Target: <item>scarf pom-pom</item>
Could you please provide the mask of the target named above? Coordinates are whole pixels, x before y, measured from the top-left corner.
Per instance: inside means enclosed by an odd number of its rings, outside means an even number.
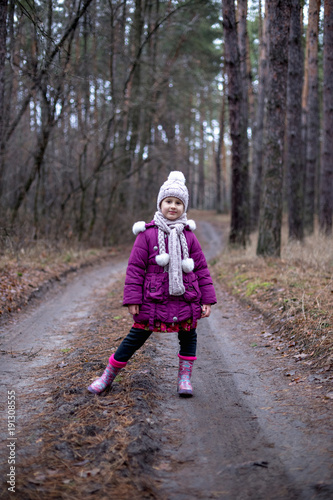
[[[191,258],[187,258],[182,260],[182,268],[185,273],[188,273],[193,271],[194,269],[194,260]]]
[[[187,221],[187,225],[191,231],[195,231],[196,229],[196,224],[194,220],[191,219]]]
[[[144,232],[146,229],[146,225],[144,221],[138,221],[133,225],[132,230],[135,236],[137,236],[140,232]]]
[[[165,253],[163,253],[161,254],[156,256],[155,259],[157,264],[163,267],[167,265],[169,262],[170,258],[169,254]]]

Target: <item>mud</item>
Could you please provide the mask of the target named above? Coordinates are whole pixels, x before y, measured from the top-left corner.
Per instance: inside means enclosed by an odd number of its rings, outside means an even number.
[[[158,360],[161,373],[161,390],[166,394],[161,410],[164,430],[168,437],[168,453],[164,453],[157,467],[161,483],[161,489],[169,500],[179,500],[192,498],[251,499],[297,499],[332,498],[333,489],[332,474],[332,423],[329,409],[321,406],[322,418],[318,424],[319,413],[299,387],[290,388],[286,379],[281,372],[281,363],[269,353],[262,354],[250,347],[257,329],[265,326],[249,312],[245,312],[232,298],[220,291],[219,298],[223,303],[223,312],[215,311],[212,317],[200,323],[198,356],[192,377],[195,395],[191,400],[182,400],[175,395],[177,364],[176,360],[177,346],[176,338],[160,339],[158,343],[161,353]]]
[[[96,268],[87,270],[71,278],[70,284],[65,279],[55,287],[41,300],[37,302],[24,313],[14,315],[12,319],[2,323],[0,329],[1,369],[2,373],[1,386],[9,388],[15,381],[15,387],[20,390],[29,390],[29,378],[34,376],[34,369],[44,365],[49,362],[53,352],[68,348],[71,340],[82,323],[93,316],[96,302],[103,297],[107,288],[125,271],[126,263],[122,261],[105,264]]]
[[[0,351],[1,372],[0,389],[1,419],[0,436],[2,444],[9,440],[7,424],[7,391],[15,392],[16,413],[15,418],[15,431],[24,434],[24,429],[29,427],[30,419],[47,407],[47,399],[50,395],[50,385],[55,369],[61,367],[63,353],[70,349],[74,340],[79,338],[81,331],[86,331],[95,321],[94,312],[114,281],[124,272],[126,265],[124,261],[116,260],[69,276],[60,281],[41,298],[34,300],[21,315],[15,314],[9,319],[2,320],[0,327]],[[40,446],[26,447],[26,443],[20,443],[20,456],[37,452]],[[0,459],[6,470],[7,449],[4,445],[0,450]],[[32,440],[37,441],[41,431],[37,431]],[[66,415],[65,407],[60,407],[57,411]]]
[[[104,367],[105,359],[98,354],[86,360],[85,353],[104,338],[93,339],[88,335],[83,348],[79,348],[82,332],[95,332],[104,321],[103,301],[118,278],[122,277],[127,262],[112,263],[78,274],[71,282],[60,284],[22,317],[15,316],[12,324],[2,325],[0,330],[2,378],[1,403],[5,422],[5,393],[14,387],[18,398],[24,391],[25,411],[21,408],[18,424],[22,432],[28,427],[33,414],[52,401],[53,418],[76,421],[81,435],[79,448],[55,429],[49,464],[39,464],[43,476],[34,476],[31,487],[20,498],[82,498],[82,493],[97,498],[110,498],[104,491],[113,492],[119,498],[154,498],[160,500],[224,499],[228,500],[323,499],[333,498],[332,456],[333,447],[332,401],[324,399],[323,394],[330,389],[322,380],[315,381],[309,370],[281,357],[264,338],[270,327],[254,312],[249,311],[223,290],[218,289],[218,305],[213,308],[212,317],[200,321],[198,351],[193,374],[194,397],[190,399],[179,398],[176,391],[178,345],[176,335],[154,334],[144,347],[144,361],[133,358],[124,372],[126,379],[122,384],[115,384],[111,391],[98,398],[87,393],[85,377]],[[80,474],[89,476],[84,491],[76,487],[52,497],[45,484],[45,477],[52,472],[57,480],[56,465],[51,472],[52,452],[74,469],[80,467]],[[209,222],[198,221],[198,233],[208,260],[215,258],[223,243],[222,235]],[[128,420],[126,431],[128,442],[125,454],[119,457],[116,438],[118,422]],[[49,416],[44,418],[46,428],[33,429],[33,445],[26,444],[25,451],[39,455],[38,443],[45,435]],[[47,367],[67,362],[68,378],[63,375],[58,389]],[[120,473],[116,483],[108,485],[110,470],[119,462]],[[286,374],[299,371],[301,383],[294,383]],[[59,353],[76,345],[64,362]],[[81,373],[72,373],[71,364],[81,363]],[[5,443],[7,430],[3,426],[1,437]],[[91,411],[94,420],[82,416]],[[33,385],[37,372],[39,383]],[[64,481],[63,471],[57,481]]]

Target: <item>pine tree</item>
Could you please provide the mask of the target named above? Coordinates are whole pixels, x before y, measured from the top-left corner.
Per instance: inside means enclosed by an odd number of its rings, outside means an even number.
[[[303,75],[302,54],[301,23],[301,0],[292,0],[289,40],[288,71],[287,108],[286,158],[287,168],[288,212],[289,239],[303,240],[303,184],[304,172],[300,153],[302,146],[301,124],[302,116],[302,79]]]
[[[318,74],[318,41],[320,0],[309,0],[309,20],[308,24],[309,36],[308,71],[307,117],[306,148],[306,172],[304,198],[304,228],[307,234],[311,234],[314,229],[314,221],[317,173],[319,164],[318,160],[320,156],[319,151],[319,136],[318,131],[320,127],[319,116]]]
[[[286,0],[282,2],[278,0],[268,0],[266,5],[267,9],[268,31],[269,35],[268,46],[268,70],[269,78],[267,92],[267,112],[265,146],[263,169],[263,189],[261,203],[259,226],[259,235],[257,249],[257,255],[280,256],[281,246],[282,202],[284,143],[286,108],[286,99],[288,60],[288,43],[291,0]]]
[[[248,188],[247,134],[246,123],[243,106],[244,96],[242,85],[239,54],[234,0],[222,0],[223,24],[224,31],[225,51],[224,55],[226,72],[228,79],[227,92],[228,90],[229,120],[230,132],[232,143],[231,151],[232,157],[231,228],[229,238],[231,244],[246,246],[249,223]]]
[[[319,217],[320,228],[323,233],[328,234],[332,234],[333,198],[333,0],[324,0],[324,73],[323,96],[323,135],[322,156],[321,171],[320,194]]]

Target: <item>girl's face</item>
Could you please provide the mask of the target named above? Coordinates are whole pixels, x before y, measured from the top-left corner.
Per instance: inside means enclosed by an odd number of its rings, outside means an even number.
[[[161,203],[161,211],[162,213],[167,219],[172,221],[178,219],[184,212],[185,207],[182,201],[177,198],[173,197],[166,197]]]

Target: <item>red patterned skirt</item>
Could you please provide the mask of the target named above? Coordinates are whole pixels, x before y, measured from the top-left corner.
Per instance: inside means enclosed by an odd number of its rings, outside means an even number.
[[[165,323],[161,321],[157,320],[154,323],[154,327],[153,332],[178,332],[181,330],[185,331],[189,331],[197,327],[197,321],[193,322],[191,318],[190,319],[175,323]],[[133,327],[136,328],[145,330],[150,331],[148,320],[147,322],[139,322],[141,323],[134,322]]]

